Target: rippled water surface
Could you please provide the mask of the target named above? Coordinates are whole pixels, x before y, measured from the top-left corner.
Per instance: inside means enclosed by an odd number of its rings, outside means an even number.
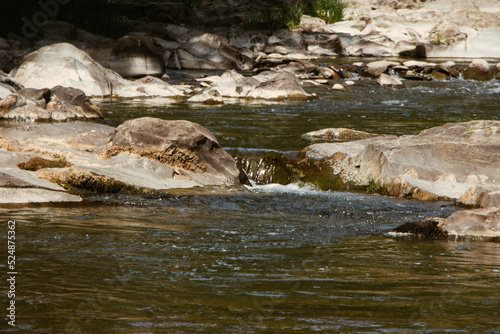
[[[2,249],[6,250],[7,221],[16,219],[17,269],[16,294],[17,326],[12,328],[3,320],[1,331],[28,333],[373,333],[500,333],[500,243],[468,240],[433,241],[387,235],[388,230],[406,222],[434,216],[445,217],[458,209],[447,203],[425,203],[357,193],[323,192],[306,185],[268,185],[251,188],[182,190],[159,196],[94,195],[75,205],[56,205],[8,206],[0,209]],[[408,134],[448,122],[500,118],[500,82],[481,83],[457,81],[442,83],[406,82],[403,89],[381,88],[370,82],[359,81],[345,93],[313,88],[319,99],[301,103],[249,105],[237,103],[220,107],[192,106],[173,101],[97,101],[111,125],[117,125],[130,118],[152,116],[167,119],[187,119],[204,125],[215,133],[223,146],[229,149],[295,151],[308,145],[300,134],[326,127],[346,127],[378,133]],[[4,292],[0,300],[4,311],[9,302]],[[6,261],[0,263],[3,275],[7,272]]]

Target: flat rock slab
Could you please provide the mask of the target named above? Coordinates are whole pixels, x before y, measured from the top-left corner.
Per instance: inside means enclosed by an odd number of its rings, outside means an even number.
[[[495,199],[488,194],[500,191],[500,121],[472,121],[463,123],[452,123],[422,131],[419,135],[396,137],[378,137],[346,143],[327,143],[311,145],[302,151],[306,159],[319,160],[335,156],[337,163],[332,169],[347,182],[353,182],[357,185],[364,186],[375,183],[391,195],[428,200],[447,199],[461,201],[468,205],[484,205],[486,198],[492,204]],[[340,157],[342,161],[342,168],[338,169]],[[482,190],[477,192],[479,186]]]
[[[168,121],[152,118],[144,118],[126,122],[117,129],[106,125],[86,122],[57,123],[21,126],[3,129],[0,139],[0,203],[14,203],[80,201],[81,197],[68,194],[58,183],[69,187],[87,191],[107,193],[117,192],[134,193],[148,193],[179,188],[189,188],[203,186],[229,186],[239,184],[240,172],[234,159],[222,149],[211,132],[197,124],[186,121]],[[36,170],[23,170],[18,166],[34,165],[34,160],[53,162],[61,161],[64,165],[43,166]]]
[[[0,204],[15,204],[38,203],[51,203],[74,202],[81,202],[82,198],[78,196],[72,195],[65,192],[57,191],[51,191],[46,189],[32,188],[0,188]]]

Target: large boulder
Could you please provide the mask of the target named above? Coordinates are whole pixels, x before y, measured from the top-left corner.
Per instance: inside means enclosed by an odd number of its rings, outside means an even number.
[[[109,95],[113,92],[113,88],[124,84],[124,79],[114,72],[105,68],[96,62],[84,52],[70,44],[64,43],[60,43],[41,48],[24,58],[19,67],[13,70],[10,74],[11,78],[23,85],[29,88],[35,88],[40,89],[58,86],[70,87],[81,89],[87,96],[104,96]]]
[[[200,36],[193,37],[181,47],[176,50],[170,56],[168,67],[174,68],[189,69],[220,70],[236,69],[237,70],[251,70],[253,67],[253,60],[242,53],[233,47],[223,42],[217,35],[207,33]]]
[[[120,150],[131,151],[140,155],[174,167],[179,174],[187,175],[199,182],[210,184],[234,184],[238,183],[240,173],[235,161],[219,144],[217,140],[209,130],[197,124],[186,121],[170,121],[147,117],[127,121],[118,127],[108,143],[103,155],[107,157]]]
[[[26,88],[8,96],[0,101],[0,118],[11,119],[22,121],[48,120],[65,121],[72,119],[102,119],[103,117],[98,107],[91,101],[87,97],[80,89],[57,86],[51,89],[40,89]]]
[[[60,43],[41,48],[24,58],[20,66],[11,72],[10,76],[19,83],[29,88],[41,89],[58,86],[70,87],[82,90],[88,96],[101,96],[116,95],[122,97],[142,97],[155,96],[168,97],[185,95],[181,90],[166,83],[157,78],[147,77],[137,81],[129,81],[124,79],[117,73],[104,67],[95,61],[86,53],[70,44]]]
[[[160,76],[164,74],[165,66],[163,57],[160,48],[155,44],[153,39],[134,37],[136,36],[126,36],[117,40],[103,43],[95,46],[92,50],[89,51],[89,55],[96,61],[103,66],[116,72],[123,77],[129,77]]]
[[[47,194],[47,201],[80,201],[79,197],[67,194],[64,189],[54,183],[61,184],[69,188],[102,193],[146,193],[161,192],[175,188],[189,188],[203,186],[229,186],[239,184],[240,180],[246,182],[234,159],[221,148],[213,134],[199,125],[186,121],[167,121],[151,118],[143,118],[128,121],[117,128],[95,123],[80,122],[33,124],[3,129],[0,140],[0,203],[22,202],[22,195],[26,196],[26,202],[42,201],[42,195]],[[15,195],[9,198],[8,193]]]

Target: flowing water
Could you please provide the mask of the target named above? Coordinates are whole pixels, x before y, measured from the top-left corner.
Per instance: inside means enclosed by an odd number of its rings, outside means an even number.
[[[38,333],[350,333],[500,333],[500,243],[468,240],[433,241],[387,235],[389,230],[405,222],[434,216],[445,217],[458,209],[447,203],[426,203],[355,193],[319,191],[308,184],[268,185],[230,189],[192,189],[151,196],[99,195],[88,196],[83,203],[68,205],[3,206],[0,210],[2,248],[7,259],[7,221],[16,219],[16,327],[9,326],[4,318],[0,327],[5,332]],[[384,88],[361,80],[346,93],[311,88],[319,97],[309,102],[243,104],[239,101],[219,107],[191,105],[165,100],[121,101],[97,100],[109,124],[117,125],[130,118],[148,116],[196,121],[214,132],[222,145],[233,154],[256,156],[270,150],[291,153],[309,145],[300,134],[327,127],[344,127],[384,134],[412,134],[429,127],[451,122],[479,119],[500,119],[500,82],[405,82],[405,89]],[[9,300],[3,292],[0,302],[5,313]],[[0,265],[4,277],[8,271],[5,260]]]

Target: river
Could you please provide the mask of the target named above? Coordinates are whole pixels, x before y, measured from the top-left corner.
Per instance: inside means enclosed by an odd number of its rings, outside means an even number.
[[[4,206],[0,209],[2,249],[7,250],[7,221],[16,220],[16,327],[8,326],[5,319],[0,327],[3,332],[38,333],[347,333],[500,333],[500,243],[469,240],[434,241],[388,235],[391,229],[405,222],[436,216],[445,217],[459,209],[447,203],[426,203],[358,193],[321,191],[307,184],[268,184],[252,187],[180,190],[156,196],[92,195],[79,204]],[[346,92],[336,92],[321,88],[308,88],[319,97],[306,102],[248,104],[238,101],[220,106],[187,105],[178,101],[161,100],[96,100],[106,118],[105,123],[116,126],[128,119],[144,116],[194,121],[213,131],[224,148],[236,155],[259,155],[271,150],[287,153],[294,153],[310,144],[300,136],[306,132],[328,127],[344,127],[376,133],[404,135],[446,123],[479,119],[500,119],[500,81],[478,82],[455,80],[444,82],[405,82],[405,88],[380,87],[372,81],[357,80]],[[5,313],[9,300],[3,292],[0,302]],[[4,274],[8,271],[5,260],[0,265]]]

